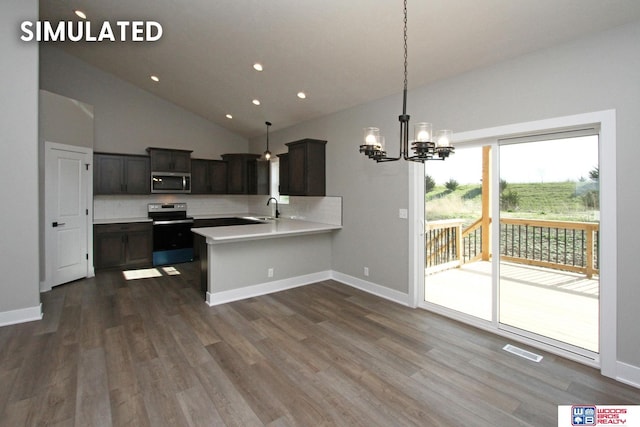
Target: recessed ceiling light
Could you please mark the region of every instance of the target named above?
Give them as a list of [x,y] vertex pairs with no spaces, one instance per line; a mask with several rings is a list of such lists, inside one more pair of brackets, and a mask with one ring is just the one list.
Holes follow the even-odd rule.
[[231,119],[234,117],[230,114],[226,114],[226,116],[225,117],[229,119]]
[[253,66],[253,68],[257,71],[263,71],[263,67],[262,64],[258,63],[255,63]]
[[75,10],[74,13],[79,17],[82,19],[87,19],[87,17],[85,13],[83,11],[79,10]]
[[297,97],[301,99],[305,99],[306,98],[306,94],[303,92],[298,92],[297,95]]
[[252,102],[253,104],[257,106],[261,104],[259,100],[258,99],[254,99]]
[[154,75],[151,75],[150,78],[152,80],[155,82],[159,82],[159,80],[160,80],[158,76]]

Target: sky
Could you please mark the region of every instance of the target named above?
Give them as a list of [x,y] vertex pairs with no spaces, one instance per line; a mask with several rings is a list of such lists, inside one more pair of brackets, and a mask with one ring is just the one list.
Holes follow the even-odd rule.
[[[589,172],[598,166],[598,136],[593,136],[505,145],[499,147],[499,159],[500,178],[512,183],[577,181],[582,177],[589,180]],[[443,184],[453,177],[460,184],[466,184],[481,183],[482,171],[482,147],[466,148],[457,147],[455,153],[444,161],[430,161],[425,163],[425,173],[433,178],[438,185]]]

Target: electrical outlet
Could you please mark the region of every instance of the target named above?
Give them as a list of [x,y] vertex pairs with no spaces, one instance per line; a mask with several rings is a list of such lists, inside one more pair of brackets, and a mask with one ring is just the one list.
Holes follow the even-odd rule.
[[364,276],[367,276],[368,278],[369,274],[369,269],[368,267],[364,267]]
[[400,210],[399,208],[399,218],[402,219],[407,219],[408,217],[408,210],[406,209],[401,208]]
[[273,277],[274,275],[274,268],[269,268],[267,274],[269,278]]

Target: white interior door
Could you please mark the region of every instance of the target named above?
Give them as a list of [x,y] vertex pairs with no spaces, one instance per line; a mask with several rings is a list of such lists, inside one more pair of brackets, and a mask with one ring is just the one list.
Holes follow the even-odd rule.
[[45,249],[45,258],[48,288],[88,276],[89,268],[88,232],[89,224],[89,211],[88,194],[90,149],[46,142],[45,147]]

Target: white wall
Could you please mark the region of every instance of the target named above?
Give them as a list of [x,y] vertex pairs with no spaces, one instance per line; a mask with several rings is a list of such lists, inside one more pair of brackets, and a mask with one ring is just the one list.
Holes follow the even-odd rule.
[[193,150],[192,157],[197,158],[218,159],[221,154],[233,152],[246,152],[248,144],[246,139],[230,132],[203,118],[98,69],[80,60],[49,44],[44,43],[40,44],[40,87],[45,90],[84,102],[93,106],[95,114],[95,130],[94,151],[135,154],[146,154],[146,147],[179,148]]
[[[618,359],[640,370],[640,334],[636,333],[640,320],[640,287],[638,283],[637,256],[640,252],[640,231],[636,220],[640,207],[640,188],[635,184],[639,181],[640,135],[640,22],[590,37],[521,57],[410,91],[407,110],[412,116],[412,122],[431,121],[436,127],[465,131],[568,115],[611,109],[617,109],[617,166],[618,338]],[[284,152],[284,143],[303,138],[327,139],[327,194],[343,196],[344,219],[343,230],[333,238],[332,270],[363,279],[363,266],[369,266],[371,282],[402,292],[408,292],[408,221],[398,219],[398,209],[408,206],[408,168],[405,162],[378,165],[358,153],[362,127],[378,125],[386,135],[389,152],[395,153],[396,146],[391,146],[398,131],[397,117],[401,110],[401,94],[270,134],[274,154]],[[253,152],[260,151],[265,138],[256,138],[249,142]]]
[[5,0],[0,15],[0,50],[3,64],[0,68],[0,138],[2,153],[0,157],[0,180],[4,185],[0,186],[0,217],[4,225],[0,242],[0,325],[38,318],[40,314],[38,260],[39,245],[38,232],[38,44],[21,42],[17,29],[21,21],[38,19],[38,2],[34,0]]

